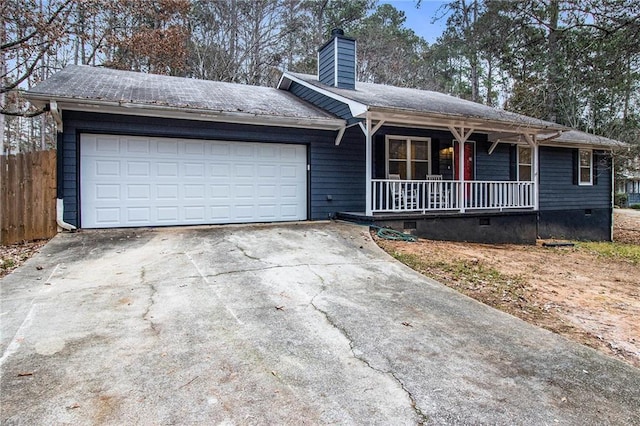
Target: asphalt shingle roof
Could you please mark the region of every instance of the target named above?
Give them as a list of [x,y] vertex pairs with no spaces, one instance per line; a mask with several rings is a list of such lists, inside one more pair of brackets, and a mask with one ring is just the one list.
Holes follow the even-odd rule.
[[289,74],[307,83],[354,101],[376,108],[395,110],[435,115],[485,120],[526,127],[557,129],[564,129],[565,127],[558,124],[506,111],[469,101],[438,92],[379,84],[358,82],[356,84],[355,90],[337,88],[320,83],[315,75],[288,72]]
[[72,65],[65,68],[26,92],[28,98],[87,100],[124,103],[146,106],[163,106],[168,108],[201,110],[208,112],[223,112],[252,114],[259,116],[272,116],[303,119],[332,119],[336,117],[301,100],[292,94],[275,88],[150,74],[96,67]]
[[[626,143],[600,136],[576,130],[570,130],[563,133],[559,136],[550,141],[550,143],[574,143],[598,146],[602,146],[623,147],[628,146]],[[540,135],[540,139],[544,139],[546,135]]]

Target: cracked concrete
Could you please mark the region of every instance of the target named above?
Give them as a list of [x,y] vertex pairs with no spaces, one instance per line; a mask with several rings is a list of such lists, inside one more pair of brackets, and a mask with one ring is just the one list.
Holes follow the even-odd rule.
[[377,248],[363,227],[332,223],[303,223],[267,226],[236,226],[97,231],[59,235],[20,269],[1,280],[1,424],[302,424],[640,424],[640,371],[475,302],[402,266]]
[[415,399],[409,390],[405,386],[403,382],[392,372],[388,371],[384,371],[375,367],[369,363],[366,358],[356,355],[353,341],[346,330],[343,330],[334,323],[326,312],[319,308],[314,302],[316,298],[326,291],[327,286],[324,278],[309,265],[307,265],[312,273],[318,277],[322,284],[320,291],[314,295],[310,302],[310,305],[324,316],[325,320],[333,327],[337,330],[347,339],[352,356],[377,373],[388,375],[392,377],[406,394],[411,402],[411,406],[420,420],[419,424],[426,424],[427,418],[416,405]]

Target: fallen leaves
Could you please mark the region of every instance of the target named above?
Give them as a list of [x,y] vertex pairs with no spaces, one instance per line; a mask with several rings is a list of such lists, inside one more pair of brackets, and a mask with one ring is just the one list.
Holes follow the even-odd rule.
[[[545,248],[540,246],[496,245],[421,240],[412,244],[375,239],[377,243],[391,255],[415,270],[482,302],[518,317],[533,324],[547,329],[625,361],[634,366],[640,366],[640,344],[637,338],[640,327],[637,319],[640,309],[637,279],[640,269],[640,263],[626,260],[629,256],[613,255],[605,256],[583,241],[572,247]],[[626,221],[626,231],[640,235],[640,214]],[[593,243],[610,249],[617,255],[626,244],[612,243]],[[616,212],[616,233],[619,229],[620,214]],[[629,253],[635,253],[639,245],[629,247]]]
[[[39,251],[40,248],[46,244],[47,240],[20,243],[4,246],[0,246],[0,277],[7,275],[14,270]],[[42,270],[42,266],[36,266],[36,270]]]

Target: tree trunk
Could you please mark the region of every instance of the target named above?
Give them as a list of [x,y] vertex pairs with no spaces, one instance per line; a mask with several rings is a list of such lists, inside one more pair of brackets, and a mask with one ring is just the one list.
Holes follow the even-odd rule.
[[472,11],[471,14],[471,22],[468,24],[469,34],[471,38],[471,49],[470,56],[471,68],[472,102],[480,102],[479,89],[479,71],[478,48],[478,42],[476,32],[476,28],[478,16],[478,1],[474,0],[470,7]]
[[[5,152],[5,115],[0,112],[0,155]],[[4,49],[0,53],[0,86],[5,88],[5,77],[6,71],[5,56]],[[4,14],[0,18],[0,44],[6,43],[6,24]],[[3,109],[5,106],[5,93],[0,91],[0,109]]]
[[493,90],[493,68],[492,59],[490,55],[487,60],[487,77],[486,84],[487,92],[486,101],[486,105],[493,106],[492,92]]
[[546,119],[552,122],[556,122],[558,118],[557,115],[557,95],[560,69],[559,62],[558,42],[559,34],[558,30],[559,12],[559,0],[551,0],[549,7],[549,30],[547,42],[547,54],[549,59],[549,63],[547,68],[546,101],[545,109],[546,113]]

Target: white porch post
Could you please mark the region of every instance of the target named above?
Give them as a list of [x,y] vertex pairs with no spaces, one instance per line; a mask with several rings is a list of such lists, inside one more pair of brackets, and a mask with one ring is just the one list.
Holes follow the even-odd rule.
[[464,184],[465,168],[464,146],[466,141],[470,137],[474,130],[473,128],[469,128],[467,132],[465,132],[465,128],[461,126],[459,129],[453,126],[449,126],[449,129],[457,142],[459,143],[457,156],[458,160],[459,187],[458,194],[458,201],[460,212],[465,213],[466,185]]
[[372,181],[372,142],[371,119],[368,113],[366,119],[365,140],[365,159],[366,163],[365,170],[365,182],[366,186],[365,191],[365,203],[366,201],[365,214],[367,216],[372,216],[372,187],[371,189]]
[[458,203],[461,212],[465,213],[466,186],[464,185],[465,167],[464,149],[465,141],[458,141],[458,168],[459,180]]
[[537,142],[537,136],[534,134],[524,134],[526,142],[530,145],[531,149],[532,157],[532,180],[534,184],[533,195],[532,193],[533,199],[534,210],[537,211],[539,210],[539,146]]

